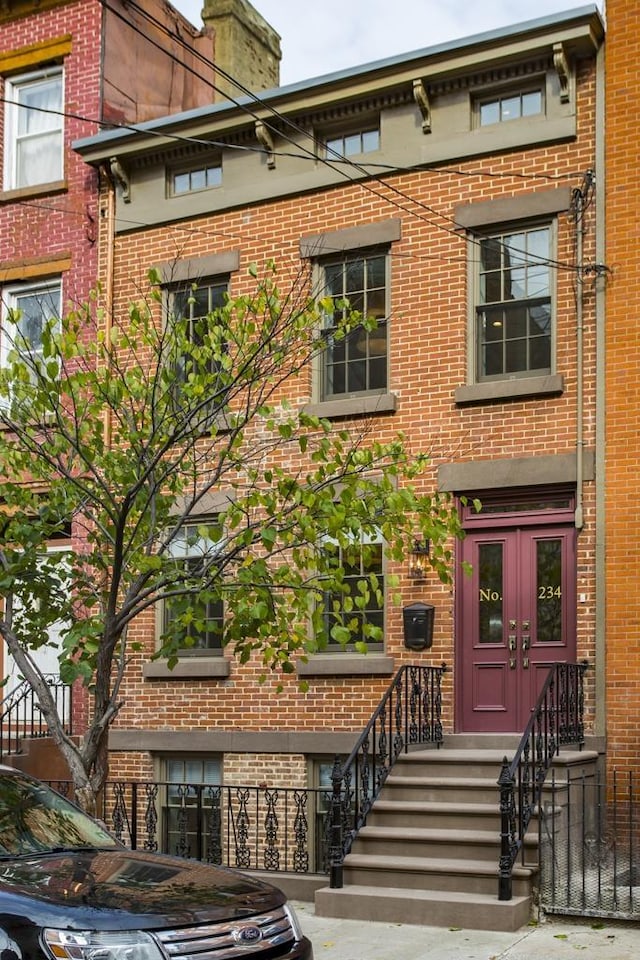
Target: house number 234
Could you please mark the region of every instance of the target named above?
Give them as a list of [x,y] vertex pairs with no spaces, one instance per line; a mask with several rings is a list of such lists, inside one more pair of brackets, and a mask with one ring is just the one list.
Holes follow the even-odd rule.
[[538,600],[544,600],[556,598],[560,598],[562,594],[560,586],[554,586],[548,585],[546,586],[542,585],[538,587]]

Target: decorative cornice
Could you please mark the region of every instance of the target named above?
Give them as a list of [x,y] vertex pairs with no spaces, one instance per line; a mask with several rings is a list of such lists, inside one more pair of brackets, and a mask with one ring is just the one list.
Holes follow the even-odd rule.
[[[141,169],[162,164],[169,166],[176,166],[182,163],[186,165],[201,158],[206,159],[220,159],[221,147],[213,145],[209,147],[204,144],[192,143],[166,149],[153,154],[146,154],[129,160],[129,169]],[[237,142],[234,137],[232,142]]]
[[296,116],[294,122],[301,126],[313,127],[326,126],[360,116],[377,113],[384,108],[388,108],[413,102],[413,93],[411,85],[408,84],[391,92],[354,101],[346,101],[328,106],[322,110],[310,111]]
[[535,75],[542,75],[550,68],[552,61],[551,56],[537,58],[523,62],[513,63],[489,69],[469,73],[432,82],[425,78],[429,93],[436,95],[440,95],[460,90],[471,89],[498,83],[505,83]]

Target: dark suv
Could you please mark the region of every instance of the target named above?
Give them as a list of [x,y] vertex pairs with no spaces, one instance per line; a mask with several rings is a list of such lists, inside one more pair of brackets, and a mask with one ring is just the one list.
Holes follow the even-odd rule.
[[46,785],[12,769],[0,766],[0,960],[209,960],[246,957],[291,960],[313,960],[313,952],[282,892],[270,885],[231,870],[192,860],[126,849],[99,824]]

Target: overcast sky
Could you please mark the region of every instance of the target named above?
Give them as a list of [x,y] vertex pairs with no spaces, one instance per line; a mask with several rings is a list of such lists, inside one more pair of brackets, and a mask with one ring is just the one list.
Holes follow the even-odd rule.
[[[251,0],[252,4],[281,36],[282,54],[280,77],[283,85],[441,43],[556,13],[592,5],[578,0]],[[202,0],[172,0],[173,4],[196,26],[201,26]],[[595,0],[600,10],[604,9],[604,0]]]

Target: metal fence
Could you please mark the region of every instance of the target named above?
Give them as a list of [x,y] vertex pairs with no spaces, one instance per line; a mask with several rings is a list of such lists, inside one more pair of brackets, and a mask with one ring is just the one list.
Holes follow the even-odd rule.
[[[7,755],[21,752],[22,741],[26,738],[41,738],[49,735],[49,729],[40,707],[36,693],[28,681],[22,680],[0,701],[0,761]],[[73,702],[73,687],[61,681],[59,676],[45,673],[44,678],[66,733],[72,736]]]
[[615,772],[606,780],[595,775],[552,777],[540,811],[540,901],[544,912],[640,921],[640,782],[637,774]]
[[[100,801],[99,815],[112,833],[129,848],[163,852],[245,870],[315,874],[328,874],[328,836],[331,790],[323,789],[127,781],[108,781]],[[68,796],[73,792],[70,783],[51,782],[54,788]]]

